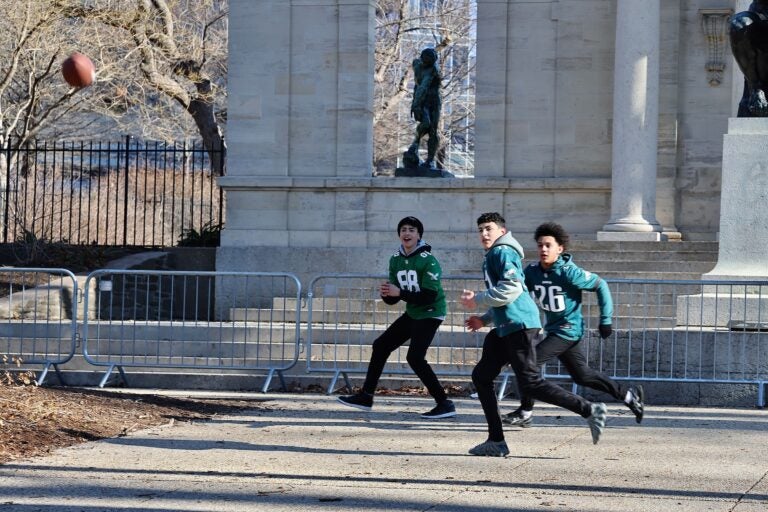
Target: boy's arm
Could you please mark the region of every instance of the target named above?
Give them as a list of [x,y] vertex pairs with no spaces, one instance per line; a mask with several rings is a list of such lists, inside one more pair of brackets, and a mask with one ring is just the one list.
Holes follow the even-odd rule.
[[[397,285],[397,281],[395,268],[394,261],[395,256],[391,257],[389,261],[389,283]],[[380,297],[386,305],[394,305],[400,301],[401,297],[384,296],[382,294]]]
[[521,282],[523,278],[520,274],[519,267],[508,253],[501,252],[497,255],[495,264],[500,270],[500,278],[495,285],[482,292],[478,292],[475,297],[475,301],[479,306],[494,307],[500,307],[513,302],[523,293],[523,286]]
[[400,301],[400,297],[384,296],[380,297],[385,304],[389,305],[393,305]]
[[613,308],[612,298],[609,287],[605,281],[596,274],[584,270],[579,267],[574,267],[569,276],[571,283],[579,289],[596,292],[600,313],[600,325],[608,325],[612,324]]
[[612,324],[613,308],[613,304],[610,290],[606,282],[598,277],[599,283],[596,289],[595,289],[601,314],[600,325],[608,325]]

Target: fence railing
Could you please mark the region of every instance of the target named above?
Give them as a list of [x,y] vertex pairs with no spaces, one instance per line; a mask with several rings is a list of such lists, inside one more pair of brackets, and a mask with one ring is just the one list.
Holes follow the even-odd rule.
[[30,142],[17,146],[8,140],[0,149],[0,217],[2,229],[0,241],[5,243],[29,239],[82,244],[137,246],[174,246],[185,232],[192,230],[198,232],[213,227],[220,227],[223,221],[223,194],[217,183],[213,168],[225,169],[225,152],[220,150],[208,151],[201,144],[146,142],[127,137],[122,142]]
[[76,353],[77,311],[78,286],[74,274],[64,269],[26,268],[1,268],[0,273],[0,356],[6,356],[12,365],[17,361],[25,365],[34,364],[44,364],[43,370],[37,378],[37,383],[43,383],[51,367],[55,370],[60,382],[65,383],[59,367],[70,361]]
[[[294,275],[285,273],[187,272],[127,270],[101,270],[90,273],[82,287],[69,271],[58,269],[4,269],[16,275],[10,280],[18,284],[22,273],[36,274],[27,284],[15,285],[0,295],[0,310],[7,320],[0,322],[0,353],[22,358],[25,364],[45,364],[45,372],[71,361],[81,337],[83,359],[90,365],[108,368],[99,385],[103,386],[115,368],[125,380],[124,368],[178,368],[215,374],[233,370],[268,372],[264,392],[276,373],[285,387],[284,372],[296,366],[305,347],[306,372],[331,374],[330,393],[342,377],[350,387],[349,374],[366,372],[373,342],[403,311],[403,305],[385,306],[376,292],[384,274],[325,274],[313,278],[302,301],[302,285]],[[593,293],[584,294],[586,331],[581,344],[590,366],[618,380],[699,383],[737,383],[757,385],[759,406],[765,406],[765,385],[768,380],[768,282],[632,280],[608,279],[614,301],[613,335],[602,341],[596,330],[599,313]],[[468,377],[481,354],[484,332],[468,333],[463,326],[468,315],[458,304],[461,289],[483,290],[483,280],[474,276],[451,276],[442,278],[449,309],[427,356],[437,375]],[[411,374],[404,348],[393,352],[384,371],[390,374]],[[554,361],[545,365],[546,378],[570,378],[565,369]],[[505,373],[498,391],[502,396],[511,373]],[[302,310],[306,310],[306,321],[302,324]]]
[[[402,301],[395,306],[384,305],[378,294],[378,283],[387,279],[387,275],[355,274],[328,274],[315,277],[307,287],[308,322],[307,341],[307,372],[322,372],[333,373],[328,389],[330,393],[334,389],[339,378],[343,378],[350,388],[349,374],[365,372],[370,358],[372,342],[405,310]],[[442,283],[448,304],[448,312],[431,345],[428,358],[436,374],[446,376],[468,376],[479,358],[482,347],[483,335],[478,333],[468,333],[464,327],[464,320],[470,315],[461,309],[458,299],[463,288],[482,290],[484,285],[482,280],[474,276],[442,277]],[[406,360],[407,346],[395,351],[390,357],[385,371],[390,374],[412,374]]]
[[126,382],[125,367],[261,371],[269,372],[262,390],[268,390],[273,375],[277,373],[285,389],[284,372],[297,364],[300,352],[299,332],[300,308],[295,308],[301,297],[301,284],[294,275],[283,273],[196,272],[171,272],[131,270],[101,270],[90,273],[83,288],[86,292],[84,310],[90,313],[84,318],[82,332],[84,357],[91,365],[108,367],[99,385],[103,387],[115,368]]
[[[758,405],[765,405],[764,387],[768,379],[768,282],[615,280],[608,280],[614,301],[613,335],[608,340],[600,340],[597,328],[599,313],[594,294],[585,293],[584,307],[586,332],[581,344],[591,366],[618,380],[647,381],[756,384],[758,388]],[[327,392],[334,390],[339,377],[350,387],[349,374],[366,372],[373,340],[403,311],[401,306],[387,306],[378,298],[377,285],[385,276],[358,274],[331,274],[315,277],[308,287],[307,368],[309,372],[325,372],[333,374]],[[481,353],[484,333],[467,333],[462,324],[470,313],[463,311],[457,301],[461,289],[485,289],[480,277],[458,276],[442,278],[449,304],[449,312],[434,340],[427,359],[440,376],[469,376]],[[412,374],[405,361],[406,347],[392,354],[384,371],[389,374]],[[555,362],[545,365],[544,374],[546,378],[571,378],[563,366]],[[511,372],[502,374],[498,394],[503,396]]]

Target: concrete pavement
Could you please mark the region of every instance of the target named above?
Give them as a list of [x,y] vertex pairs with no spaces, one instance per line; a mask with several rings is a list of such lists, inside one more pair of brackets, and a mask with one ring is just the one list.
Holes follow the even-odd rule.
[[[534,429],[506,429],[511,455],[506,458],[469,457],[467,450],[487,437],[479,402],[471,399],[456,399],[458,418],[424,421],[417,414],[431,408],[432,400],[420,397],[378,397],[372,414],[341,406],[330,396],[306,394],[251,394],[255,409],[235,415],[220,416],[209,422],[173,424],[134,433],[128,436],[58,450],[50,456],[0,466],[0,512],[191,511],[475,511],[679,511],[766,512],[768,504],[768,411],[757,409],[719,409],[651,406],[641,426],[621,404],[609,404],[609,424],[599,444],[594,446],[584,419],[548,405],[537,406]],[[505,411],[517,404],[505,400]]]

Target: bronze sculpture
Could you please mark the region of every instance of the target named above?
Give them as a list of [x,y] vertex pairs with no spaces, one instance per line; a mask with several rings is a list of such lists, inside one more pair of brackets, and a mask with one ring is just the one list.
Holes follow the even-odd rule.
[[729,31],[732,51],[735,59],[745,77],[744,92],[738,108],[738,117],[768,117],[768,99],[766,95],[768,87],[768,0],[755,0],[750,5],[748,10],[735,14],[731,17]]
[[412,64],[414,72],[414,91],[411,109],[411,116],[418,122],[415,138],[408,150],[404,154],[404,163],[406,167],[419,165],[418,152],[420,142],[424,135],[428,135],[427,147],[428,151],[426,161],[420,165],[431,169],[435,167],[434,160],[439,144],[438,130],[441,106],[441,78],[437,64],[438,54],[433,48],[426,48],[421,53],[420,57],[414,60]]

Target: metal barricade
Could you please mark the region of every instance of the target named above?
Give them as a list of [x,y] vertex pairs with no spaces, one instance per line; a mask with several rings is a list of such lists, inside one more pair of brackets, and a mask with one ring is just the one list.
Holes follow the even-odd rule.
[[108,368],[99,385],[103,387],[115,368],[125,382],[125,367],[263,371],[268,372],[262,391],[266,392],[276,372],[285,388],[283,372],[295,366],[300,356],[299,322],[300,318],[301,284],[294,275],[286,273],[200,272],[103,269],[90,273],[85,284],[85,309],[88,313],[83,323],[83,353],[89,363]]
[[0,286],[0,357],[6,356],[9,363],[23,366],[44,364],[42,372],[36,380],[38,384],[43,384],[51,367],[53,367],[61,383],[65,383],[59,367],[72,359],[76,349],[76,325],[78,297],[78,285],[74,274],[68,270],[55,268],[7,268],[0,269],[4,277]]
[[[597,331],[600,316],[595,293],[584,292],[585,335],[581,342],[590,366],[618,380],[702,383],[742,383],[758,385],[758,406],[765,406],[765,384],[768,378],[768,282],[691,281],[613,279],[608,281],[614,301],[613,335],[602,341]],[[365,372],[370,358],[371,343],[403,312],[404,305],[388,306],[379,299],[378,285],[387,276],[366,274],[330,274],[316,277],[308,287],[307,371],[333,373],[328,392],[332,392],[340,376],[351,389],[348,374]],[[478,276],[451,276],[442,278],[448,304],[448,314],[433,342],[427,358],[439,376],[469,376],[480,355],[485,332],[468,333],[462,324],[470,313],[462,310],[458,301],[461,289],[483,290],[485,285]],[[409,374],[404,347],[391,354],[384,372],[390,374]],[[543,373],[547,379],[569,379],[570,375],[557,360],[545,365]],[[502,372],[498,395],[503,396],[512,373]]]
[[[348,387],[352,388],[348,375],[352,373],[364,373],[367,369],[373,341],[399,316],[404,312],[404,302],[390,307],[381,300],[378,291],[378,285],[388,277],[383,274],[350,274],[323,274],[314,278],[308,286],[308,297],[307,372],[328,372],[334,374],[327,392],[333,392],[339,377],[343,377]],[[442,283],[446,296],[448,312],[431,345],[427,358],[436,373],[443,376],[468,376],[479,358],[482,347],[484,333],[470,333],[465,330],[464,321],[471,313],[464,311],[459,303],[460,291],[465,288],[480,290],[484,288],[483,280],[476,276],[443,276]],[[385,374],[407,374],[411,372],[406,360],[407,345],[392,353],[385,368]]]
[[[753,384],[757,386],[757,406],[765,406],[765,385],[768,380],[768,281],[727,281],[608,279],[614,303],[613,325],[614,333],[607,340],[601,340],[597,332],[599,310],[594,293],[584,293],[586,332],[582,342],[590,366],[618,380],[699,383],[732,383]],[[567,372],[558,362],[546,364],[545,377],[568,377]]]

